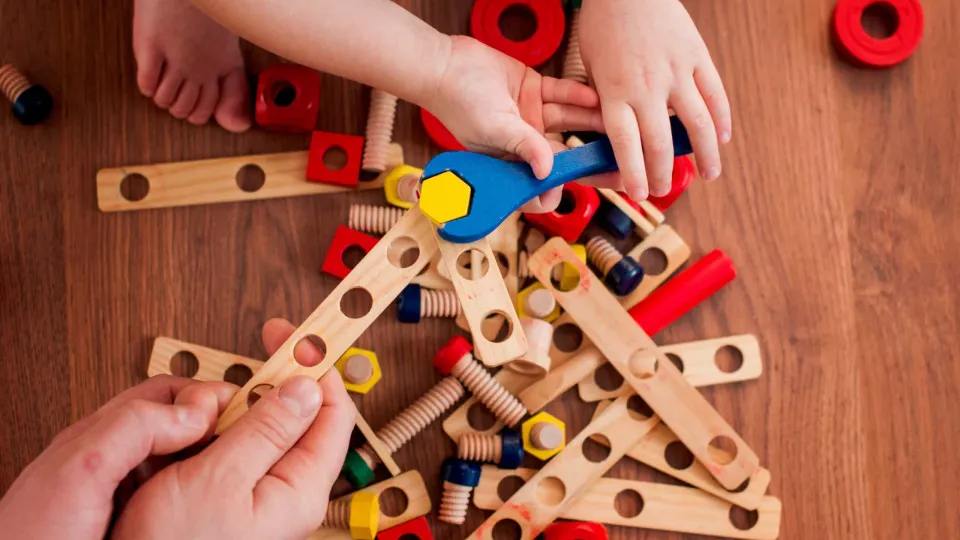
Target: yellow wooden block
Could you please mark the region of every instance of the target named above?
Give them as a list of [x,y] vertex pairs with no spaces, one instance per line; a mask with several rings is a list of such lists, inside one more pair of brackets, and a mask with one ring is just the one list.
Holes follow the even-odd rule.
[[471,194],[471,187],[453,172],[446,171],[423,181],[421,185],[420,206],[421,212],[435,223],[440,224],[446,223],[466,216],[470,210]]
[[404,200],[404,195],[401,190],[405,192],[410,189],[409,182],[411,182],[410,177],[415,177],[417,184],[424,170],[407,165],[399,165],[390,171],[384,178],[384,191],[386,199],[391,205],[407,209],[412,207],[415,203],[415,201]]
[[[519,317],[536,317],[535,315],[528,313],[525,307],[527,297],[536,290],[544,289],[544,286],[538,282],[536,282],[519,292],[516,299],[516,307]],[[547,322],[552,322],[560,317],[560,308],[559,304],[555,304],[553,311],[548,315],[544,317],[538,317]]]
[[362,492],[357,492],[352,496],[350,507],[350,515],[349,522],[351,535],[354,539],[365,540],[374,540],[379,530],[380,509],[378,496],[376,493]]
[[376,354],[372,351],[351,347],[339,358],[335,365],[336,369],[340,372],[346,389],[351,392],[362,394],[367,394],[382,377],[382,372]]
[[[522,424],[521,431],[524,449],[528,453],[544,461],[549,459],[563,450],[566,444],[565,426],[564,422],[546,412],[540,412],[527,420]],[[543,448],[535,441],[538,439],[537,434],[533,432],[537,425],[543,423],[558,427],[560,434],[558,439],[551,441],[556,444],[548,444],[553,447]],[[543,440],[553,439],[553,437],[548,437],[544,436]]]

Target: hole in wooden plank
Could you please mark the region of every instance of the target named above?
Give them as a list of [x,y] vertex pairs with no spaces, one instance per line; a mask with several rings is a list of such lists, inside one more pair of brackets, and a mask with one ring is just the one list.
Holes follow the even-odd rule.
[[730,438],[723,435],[718,435],[709,441],[708,450],[708,454],[711,460],[721,465],[727,465],[735,460],[738,452],[737,444]]
[[564,323],[555,328],[553,336],[553,344],[559,351],[570,353],[578,350],[583,345],[583,334],[581,329],[574,323]]
[[322,162],[327,169],[331,171],[337,171],[343,169],[346,165],[348,161],[348,157],[346,151],[342,148],[338,146],[331,146],[324,151],[321,160]]
[[517,521],[510,519],[503,519],[495,524],[492,531],[492,536],[497,540],[522,540],[522,528]]
[[892,37],[899,27],[900,23],[899,15],[893,5],[887,2],[881,1],[869,5],[865,8],[861,16],[861,24],[865,32],[871,37],[880,40],[884,40]]
[[678,355],[671,353],[665,353],[665,355],[681,374],[683,373],[685,368],[684,364],[682,360]]
[[312,367],[321,363],[326,353],[326,345],[323,339],[319,336],[312,334],[308,334],[300,339],[294,347],[293,354],[295,361],[302,366],[307,367]]
[[173,355],[170,362],[170,371],[174,376],[190,378],[194,377],[199,370],[199,362],[197,358],[192,352],[185,351],[180,351]]
[[509,272],[509,260],[507,256],[503,253],[499,251],[494,251],[497,261],[501,276],[507,276]]
[[743,356],[741,351],[736,347],[730,345],[726,345],[717,350],[715,354],[714,361],[720,371],[730,374],[737,372],[743,366]]
[[361,287],[356,287],[349,290],[341,297],[340,304],[340,308],[344,315],[352,319],[358,319],[367,315],[372,309],[373,298],[369,291]]
[[495,310],[484,316],[482,325],[482,334],[484,338],[493,343],[501,343],[509,339],[513,332],[513,325],[511,319],[505,314],[499,310]]
[[245,192],[255,192],[262,188],[265,182],[265,174],[263,170],[260,166],[253,164],[247,164],[240,168],[235,175],[235,182],[239,189]]
[[241,387],[245,385],[252,377],[253,373],[251,368],[243,364],[232,364],[224,373],[224,381],[234,384]]
[[601,463],[607,459],[610,455],[610,448],[611,444],[608,438],[602,434],[596,434],[589,438],[585,439],[581,448],[585,458],[592,463]]
[[475,249],[468,249],[461,253],[456,260],[456,266],[459,274],[463,279],[474,281],[483,278],[487,273],[489,269],[489,262],[486,256],[482,251]]
[[628,360],[628,365],[631,373],[636,377],[640,379],[649,379],[655,374],[658,365],[658,361],[653,351],[648,349],[635,351]]
[[751,478],[747,478],[744,482],[739,485],[738,487],[731,490],[724,489],[730,493],[740,493],[744,491],[749,487]]
[[126,200],[132,202],[137,202],[142,200],[149,194],[150,186],[148,179],[144,176],[138,173],[133,173],[125,176],[121,181],[119,188],[121,196]]
[[468,408],[467,417],[469,426],[474,430],[482,432],[491,429],[494,425],[497,419],[496,417],[486,406],[479,402],[476,402]]
[[561,479],[553,476],[541,479],[536,488],[536,496],[538,501],[547,506],[555,506],[561,503],[564,499],[566,495],[565,485]]
[[501,501],[507,501],[527,482],[519,476],[511,475],[512,476],[507,476],[501,479],[497,487],[497,494]]
[[409,268],[417,263],[420,257],[420,252],[419,245],[416,241],[409,237],[404,236],[395,239],[390,245],[387,250],[387,257],[389,262],[395,267],[401,269]]
[[407,510],[409,503],[409,498],[403,490],[397,487],[389,487],[383,491],[378,495],[381,511],[383,514],[389,517],[396,517],[401,515]]
[[498,27],[503,36],[509,40],[516,42],[521,42],[529,40],[536,32],[537,28],[537,19],[535,13],[527,6],[519,3],[515,3],[503,11],[500,15],[498,21]]
[[[349,269],[353,269],[365,257],[367,252],[361,247],[357,245],[351,245],[346,248],[341,255],[341,259],[344,265]],[[424,270],[426,270],[425,266]]]
[[570,264],[566,264],[562,262],[559,262],[553,266],[550,273],[551,277],[550,282],[553,288],[559,291],[568,292],[575,290],[580,286],[580,281],[581,277],[578,268]]
[[606,363],[594,372],[594,379],[597,385],[603,390],[610,392],[619,390],[625,382],[622,376],[611,363]]
[[681,471],[691,467],[694,461],[694,456],[686,446],[681,441],[674,441],[667,445],[664,451],[664,457],[666,461],[673,469]]
[[642,397],[638,395],[632,395],[627,402],[627,408],[630,412],[644,420],[651,418],[654,413],[652,409]]
[[666,254],[660,248],[650,248],[643,251],[640,255],[638,262],[643,269],[645,275],[656,276],[660,274],[666,270],[668,262]]
[[745,531],[753,528],[757,523],[759,518],[759,514],[757,510],[747,510],[738,506],[732,505],[729,514],[729,518],[733,526],[739,530]]
[[296,87],[292,85],[289,81],[282,80],[274,83],[271,88],[270,93],[271,98],[274,104],[279,107],[286,107],[291,105],[297,99],[297,92]]
[[644,502],[640,493],[632,489],[624,489],[616,495],[614,502],[615,509],[619,515],[625,518],[633,518],[639,515],[642,511],[644,507]]
[[273,388],[273,385],[267,384],[260,384],[251,389],[247,397],[247,404],[248,408],[253,406],[263,395]]

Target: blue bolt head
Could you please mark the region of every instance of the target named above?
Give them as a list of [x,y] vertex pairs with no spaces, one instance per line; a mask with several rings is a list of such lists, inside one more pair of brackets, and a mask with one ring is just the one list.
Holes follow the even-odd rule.
[[462,486],[472,487],[476,487],[479,483],[481,472],[481,467],[479,463],[453,458],[447,458],[442,465],[442,476],[443,480]]
[[421,316],[421,287],[416,284],[410,284],[402,290],[396,301],[397,317],[400,322],[409,323],[416,323],[420,322]]
[[521,465],[524,455],[524,448],[521,433],[511,430],[503,430],[500,434],[502,444],[501,453],[501,458],[498,467],[504,469],[516,469]]
[[620,209],[608,201],[603,200],[600,209],[597,213],[594,218],[603,229],[615,237],[622,240],[628,238],[634,229],[634,225],[631,219]]
[[24,125],[34,125],[39,123],[46,119],[51,113],[53,106],[53,99],[49,92],[42,86],[38,85],[33,85],[20,93],[13,105],[12,110],[15,117]]
[[616,263],[604,277],[605,284],[619,296],[626,296],[635,290],[642,280],[644,276],[643,270],[639,263],[631,257],[625,255],[620,261]]

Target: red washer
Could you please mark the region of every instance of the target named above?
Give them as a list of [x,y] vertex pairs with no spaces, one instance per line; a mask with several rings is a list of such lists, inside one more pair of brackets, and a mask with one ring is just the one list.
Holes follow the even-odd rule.
[[322,271],[340,279],[344,279],[352,269],[347,267],[343,261],[344,254],[348,248],[355,246],[363,250],[366,255],[377,244],[378,239],[340,224],[336,231],[321,268]]
[[[364,139],[360,136],[314,131],[311,138],[306,174],[306,179],[311,182],[325,183],[349,187],[357,187],[359,179]],[[346,163],[340,169],[331,169],[322,161],[326,152],[332,149],[340,149],[346,156]]]
[[255,103],[255,120],[258,126],[265,129],[284,132],[310,132],[315,126],[320,106],[320,92],[321,80],[318,72],[307,67],[291,64],[281,64],[267,67],[259,74]]
[[447,151],[462,151],[466,149],[438,119],[425,109],[421,108],[420,114],[423,125],[430,139],[440,148]]
[[[865,67],[882,68],[892,67],[906,60],[915,50],[921,41],[924,27],[924,18],[922,6],[918,0],[840,0],[835,7],[833,21],[833,33],[835,45],[840,53],[854,63]],[[874,38],[867,33],[862,24],[862,16],[865,10],[874,5],[884,5],[894,10],[897,18],[897,27],[890,37],[883,39]]]
[[[565,15],[560,0],[476,0],[471,13],[471,32],[474,38],[518,60],[531,67],[539,66],[548,60],[558,49],[562,41],[565,29]],[[533,14],[536,20],[537,29],[531,37],[526,40],[518,42],[505,37],[499,28],[499,19],[506,10],[517,5],[526,6]]]
[[550,236],[559,236],[569,243],[574,243],[581,235],[600,206],[599,196],[594,188],[573,182],[562,185],[565,197],[571,200],[573,207],[568,213],[561,213],[557,210],[545,213],[524,213],[523,215],[526,221]]

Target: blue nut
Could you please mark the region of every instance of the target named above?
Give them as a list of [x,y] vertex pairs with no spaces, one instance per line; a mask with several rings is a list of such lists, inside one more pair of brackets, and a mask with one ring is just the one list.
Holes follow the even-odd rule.
[[448,458],[443,462],[442,469],[442,476],[443,480],[462,486],[472,487],[476,487],[479,483],[481,472],[481,467],[479,463],[453,458]]
[[502,444],[501,457],[498,467],[504,469],[516,469],[521,465],[524,455],[524,451],[522,437],[520,433],[512,430],[503,430],[500,434]]
[[418,323],[421,318],[421,287],[416,284],[410,284],[402,290],[396,301],[397,317],[400,322],[409,323]]
[[625,296],[634,291],[643,279],[644,275],[643,269],[637,261],[628,256],[624,256],[620,261],[616,263],[604,277],[605,284],[619,296]]
[[634,225],[631,219],[621,210],[614,205],[605,200],[602,201],[600,209],[595,216],[598,223],[605,231],[619,239],[624,239],[628,238],[634,229]]

